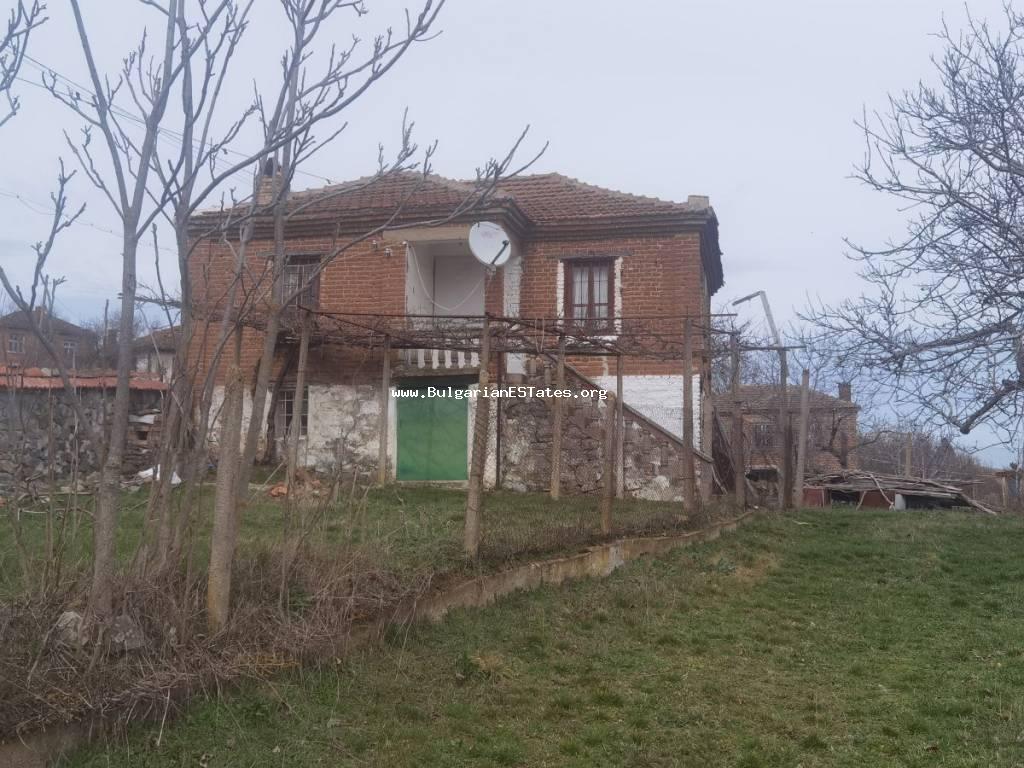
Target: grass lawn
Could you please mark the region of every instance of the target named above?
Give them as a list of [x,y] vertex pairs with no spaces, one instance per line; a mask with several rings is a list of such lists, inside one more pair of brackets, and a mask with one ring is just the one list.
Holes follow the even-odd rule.
[[[364,504],[327,505],[308,542],[334,558],[342,558],[346,549],[357,549],[365,558],[400,577],[414,573],[450,572],[466,568],[462,555],[465,491],[433,487],[394,485],[371,489]],[[494,566],[514,559],[566,550],[599,538],[598,497],[568,497],[554,502],[545,494],[527,494],[497,491],[486,494],[482,529],[481,556],[484,566]],[[627,499],[616,501],[613,518],[616,535],[690,527],[692,521],[679,519],[680,504]],[[244,513],[240,537],[240,552],[245,556],[282,540],[282,503],[261,492],[254,492]],[[148,490],[125,493],[118,533],[118,555],[123,562],[133,555],[144,519]],[[24,588],[9,520],[4,515],[0,517],[0,599],[16,594]],[[77,527],[69,522],[65,573],[86,571],[92,534],[89,516],[81,514]],[[33,573],[42,571],[46,516],[39,511],[22,515],[22,535],[32,559]],[[200,566],[206,562],[212,520],[213,488],[202,492],[199,537],[195,552]]]
[[220,701],[197,702],[156,741],[157,727],[136,728],[125,742],[94,746],[69,761],[74,766],[701,766],[1023,766],[1024,754],[1024,521],[948,513],[806,512],[757,520],[734,536],[628,566],[607,579],[513,596],[486,610],[458,612],[441,625],[413,627],[391,637],[385,647],[232,694]]

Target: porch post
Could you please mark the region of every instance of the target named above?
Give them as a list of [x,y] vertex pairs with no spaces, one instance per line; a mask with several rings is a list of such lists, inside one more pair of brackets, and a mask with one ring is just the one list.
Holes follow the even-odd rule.
[[483,323],[480,353],[479,388],[476,399],[471,461],[466,507],[464,537],[464,549],[467,557],[475,559],[478,553],[480,536],[483,489],[483,480],[486,462],[490,405],[490,398],[483,394],[489,390],[490,332],[489,317],[485,316]]
[[790,505],[789,490],[789,478],[787,470],[790,460],[791,443],[788,437],[791,433],[789,427],[788,388],[788,372],[787,351],[784,347],[780,349],[779,412],[777,430],[778,457],[777,468],[779,509],[788,509]]
[[624,466],[625,462],[624,449],[624,416],[623,393],[624,386],[623,375],[623,357],[620,353],[616,359],[617,363],[616,370],[617,375],[616,386],[616,417],[615,450],[615,462],[616,476],[615,497],[621,499],[624,495]]
[[730,337],[730,343],[732,360],[731,385],[733,402],[732,415],[732,445],[734,476],[734,493],[739,510],[745,509],[746,499],[746,486],[743,418],[743,406],[740,394],[740,360],[739,339],[737,334],[733,333]]
[[606,401],[604,425],[604,441],[602,483],[601,518],[601,533],[605,535],[610,534],[612,529],[612,506],[616,483],[615,474],[616,430],[618,407],[617,398],[610,398],[615,401]]
[[[550,497],[555,500],[560,498],[562,439],[564,412],[563,397],[554,397],[552,405],[553,410],[552,417],[551,466],[550,489]],[[563,332],[559,339],[559,345],[556,374],[556,389],[565,389],[565,358],[566,340]]]
[[385,336],[383,351],[382,378],[380,396],[380,407],[378,431],[379,444],[378,449],[378,483],[382,485],[386,484],[388,479],[388,445],[389,437],[388,422],[390,395],[390,367],[391,363],[390,346],[390,336]]
[[693,409],[692,336],[691,320],[688,316],[684,322],[683,355],[683,446],[682,450],[683,466],[683,499],[686,512],[694,511],[695,495],[695,486],[693,444]]
[[794,478],[793,501],[793,506],[798,508],[803,505],[803,496],[804,478],[807,464],[809,421],[809,382],[810,372],[806,368],[802,370],[801,389],[800,420],[797,450],[797,464]]

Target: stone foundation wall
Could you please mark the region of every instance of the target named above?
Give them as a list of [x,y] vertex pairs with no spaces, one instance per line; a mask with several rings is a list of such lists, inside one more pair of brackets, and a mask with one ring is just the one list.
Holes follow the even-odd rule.
[[[503,403],[502,460],[503,486],[511,490],[547,492],[550,483],[553,404],[538,398],[507,400]],[[624,491],[627,496],[659,500],[682,500],[682,441],[647,419],[626,409],[624,415]],[[562,400],[565,407],[561,487],[565,494],[594,494],[602,492],[605,412],[613,400],[591,397]],[[525,384],[539,387],[548,386],[554,381],[553,364],[549,361],[533,360],[527,367]],[[710,466],[697,454],[695,458],[698,487],[706,498],[710,491]],[[595,383],[567,369],[567,387],[578,391],[595,387]]]
[[[48,483],[51,464],[57,480],[66,480],[71,477],[77,464],[77,475],[84,480],[100,469],[103,446],[90,440],[86,430],[79,429],[75,412],[63,390],[0,390],[0,487],[22,487],[26,484],[37,486]],[[106,424],[111,414],[113,394],[99,389],[81,389],[80,394],[85,415],[91,424]],[[149,465],[150,454],[143,446],[134,445],[129,438],[130,447],[126,452],[125,472],[135,472]],[[132,391],[132,412],[138,412],[161,407],[161,393],[148,391]],[[50,454],[51,426],[54,452]]]
[[[339,468],[347,475],[355,471],[373,477],[377,467],[380,399],[376,384],[311,384],[308,433],[300,442],[300,461],[303,466],[331,474]],[[539,398],[503,398],[500,403],[501,485],[510,490],[543,492],[549,490],[553,404]],[[678,437],[648,418],[627,408],[624,415],[624,490],[627,496],[658,500],[676,501],[682,498],[682,442]],[[602,491],[606,410],[613,400],[596,397],[563,399],[565,409],[561,488],[566,495],[598,494]],[[498,413],[497,400],[492,401],[485,486],[495,486]],[[529,359],[522,384],[549,387],[554,378],[552,362]],[[393,478],[397,445],[397,422],[394,400],[389,405],[389,465]],[[711,467],[699,454],[695,455],[698,486],[705,499],[710,495]],[[578,391],[599,389],[596,383],[568,369],[567,386]],[[475,398],[468,401],[468,422],[471,430],[476,410]],[[223,388],[216,388],[213,411],[218,412],[223,396]],[[247,393],[243,418],[247,423],[252,407]],[[283,446],[279,446],[278,455],[283,456]],[[217,437],[219,425],[211,433]]]

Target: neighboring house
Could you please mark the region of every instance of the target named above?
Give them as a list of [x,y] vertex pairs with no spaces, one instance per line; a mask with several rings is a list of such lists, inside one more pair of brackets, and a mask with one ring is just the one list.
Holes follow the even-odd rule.
[[[33,312],[35,323],[50,341],[64,364],[70,369],[86,368],[96,364],[97,340],[94,332],[61,319],[40,308],[36,308]],[[56,363],[33,332],[29,316],[21,309],[0,317],[0,363],[12,366],[17,365],[27,367],[56,367]]]
[[[465,182],[409,173],[370,182],[364,180],[293,194],[285,233],[288,258],[285,289],[296,287],[336,245],[382,227],[378,235],[359,241],[326,268],[299,299],[300,305],[323,313],[364,313],[368,324],[383,317],[457,318],[479,325],[481,315],[530,319],[534,324],[572,318],[590,331],[615,339],[634,318],[694,316],[696,328],[709,328],[710,298],[723,284],[717,218],[706,197],[692,196],[683,204],[608,190],[553,173],[506,179],[482,209],[439,226],[415,226],[416,222],[446,218],[462,204],[473,187]],[[301,423],[305,463],[329,467],[342,448],[368,466],[376,465],[382,351],[346,348],[314,333],[307,374],[308,396]],[[465,400],[427,402],[389,397],[389,472],[398,479],[465,480],[469,458],[468,431],[475,405]],[[624,400],[650,454],[626,459],[638,475],[678,470],[677,450],[682,432],[683,364],[679,359],[624,358]],[[190,232],[195,247],[188,267],[196,308],[214,318],[227,294],[237,243],[225,243],[216,226],[237,212],[210,211],[192,219]],[[404,349],[393,354],[393,386],[465,386],[475,380],[478,360],[474,352]],[[694,332],[695,441],[702,487],[710,489],[710,407],[704,330]],[[294,334],[284,334],[279,345],[279,391],[266,418],[270,435],[279,440],[291,423],[294,407]],[[480,220],[496,221],[511,235],[511,258],[492,275],[471,255],[467,241],[470,224]],[[614,392],[616,379],[615,360],[605,357],[570,357],[575,386],[593,382]],[[270,218],[255,221],[246,288],[266,273],[273,246]],[[508,382],[550,375],[550,361],[509,353],[496,366]],[[503,444],[501,476],[510,471],[519,488],[539,484],[543,469],[517,475],[512,465],[531,453]],[[250,381],[262,344],[258,330],[249,330],[243,347],[243,375]],[[683,322],[675,318],[668,327],[678,343]],[[218,373],[218,398],[223,394],[224,365]],[[510,405],[500,418],[512,420],[515,411]],[[529,429],[550,420],[540,415]],[[488,466],[489,482],[494,482],[495,468]],[[200,376],[208,363],[200,358]]]
[[[809,394],[808,451],[805,470],[808,475],[856,467],[857,422],[859,407],[852,402],[850,384],[839,384],[837,397],[813,390]],[[744,443],[748,475],[769,480],[775,478],[782,454],[779,439],[778,421],[780,412],[778,387],[766,385],[745,385],[740,387],[744,429]],[[801,393],[799,386],[791,386],[786,388],[795,447],[800,427]],[[725,423],[726,434],[730,435],[735,402],[732,392],[726,392],[716,396],[716,411]]]
[[177,345],[177,340],[180,329],[175,326],[153,330],[148,334],[138,337],[134,342],[135,358],[134,370],[156,375],[161,381],[170,382],[172,378]]

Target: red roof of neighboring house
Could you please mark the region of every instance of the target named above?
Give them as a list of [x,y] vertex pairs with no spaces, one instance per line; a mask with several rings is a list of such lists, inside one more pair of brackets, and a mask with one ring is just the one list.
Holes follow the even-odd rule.
[[[28,389],[39,390],[62,389],[64,384],[57,370],[41,368],[21,368],[17,366],[0,366],[0,389]],[[70,375],[71,384],[77,389],[112,389],[116,387],[117,381],[116,372],[107,370],[91,372],[76,372]],[[133,371],[130,380],[130,389],[148,391],[163,391],[167,389],[167,384],[159,380],[155,375]]]
[[180,334],[181,326],[171,326],[169,327],[154,329],[150,333],[137,337],[134,341],[134,348],[138,351],[151,351],[155,349],[161,351],[175,351],[177,346],[177,339]]
[[[49,313],[40,306],[33,310],[36,325],[47,325],[49,330],[55,333],[76,336],[96,336],[93,331],[71,323]],[[32,330],[32,325],[27,314],[20,309],[0,317],[0,327],[16,330]]]
[[[740,385],[739,394],[745,409],[750,411],[769,410],[779,410],[779,389],[773,385]],[[811,388],[809,392],[809,405],[812,410],[860,409],[855,403],[832,396]],[[716,408],[721,412],[731,412],[734,400],[731,389],[715,395]],[[801,390],[799,386],[791,385],[787,387],[787,398],[790,410],[799,411],[801,404]]]

